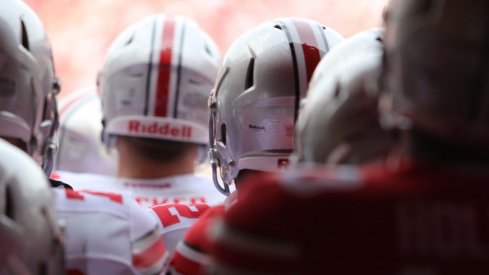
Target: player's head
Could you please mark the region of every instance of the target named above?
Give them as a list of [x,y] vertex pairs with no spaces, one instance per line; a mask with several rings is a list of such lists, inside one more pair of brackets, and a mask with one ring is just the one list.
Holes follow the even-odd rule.
[[64,264],[63,243],[60,229],[56,221],[50,188],[43,172],[38,165],[30,157],[10,144],[0,140],[0,226],[0,274],[32,274],[47,275],[64,274]]
[[102,129],[100,100],[96,93],[96,87],[91,87],[76,91],[59,101],[60,124],[60,128],[58,132],[59,147],[56,157],[55,170],[83,173],[87,173],[111,175],[115,175],[116,165],[116,160],[114,155],[108,153],[107,149],[103,145],[101,141],[101,133]]
[[[313,77],[308,94],[301,109],[296,127],[296,145],[294,149],[294,160],[302,164],[312,163],[329,164],[347,163],[352,164],[360,164],[370,162],[385,157],[392,144],[390,137],[381,127],[378,118],[377,84],[381,62],[383,30],[375,29],[359,33],[350,38],[329,52],[321,61],[317,67]],[[351,55],[346,54],[350,51]]]
[[[236,40],[226,54],[210,99],[211,119],[210,131],[211,161],[216,186],[223,193],[228,193],[227,186],[237,177],[239,172],[244,170],[265,171],[276,171],[286,164],[294,142],[294,124],[298,114],[299,101],[305,96],[314,69],[322,57],[334,46],[342,41],[342,37],[333,30],[311,20],[298,18],[283,18],[268,21],[254,28]],[[224,188],[218,182],[217,165],[220,169],[220,176],[224,183]]]
[[22,149],[30,155],[42,166],[44,171],[49,174],[52,167],[53,158],[56,151],[56,143],[53,137],[57,126],[57,113],[55,96],[59,91],[59,84],[55,76],[51,48],[42,24],[37,16],[22,0],[6,0],[0,2],[0,137],[5,139]]
[[488,53],[489,33],[489,2],[482,0],[476,0],[469,3],[453,0],[418,0],[406,1],[392,0],[386,18],[385,53],[383,84],[388,92],[382,100],[383,123],[411,133],[418,133],[437,141],[432,144],[444,144],[470,151],[489,151],[489,57]]
[[358,56],[370,55],[371,53],[377,54],[382,53],[383,45],[384,28],[374,28],[359,32],[350,37],[329,52],[328,54],[318,65],[313,74],[310,85],[314,86],[316,82],[321,80],[329,74],[333,70],[348,62],[350,59],[354,59]]
[[104,67],[100,73],[98,81],[102,104],[104,127],[104,142],[111,144],[111,137],[117,136],[136,147],[134,151],[143,153],[149,158],[164,162],[166,158],[190,146],[207,146],[208,128],[208,115],[207,100],[216,76],[220,54],[214,42],[193,20],[182,17],[175,17],[160,15],[155,15],[146,18],[123,31],[114,41],[108,52]]

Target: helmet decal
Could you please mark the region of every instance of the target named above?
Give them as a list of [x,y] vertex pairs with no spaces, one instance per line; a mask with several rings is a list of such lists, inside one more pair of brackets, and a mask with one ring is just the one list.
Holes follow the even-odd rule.
[[382,43],[383,29],[370,29],[354,35],[330,51],[319,63],[314,73],[307,96],[303,102],[298,120],[296,125],[294,153],[292,158],[295,162],[306,163],[362,163],[383,158],[391,145],[390,136],[381,128],[378,120],[376,91],[380,64],[383,47]]
[[[156,91],[154,103],[154,110],[153,112],[154,116],[158,116],[162,117],[167,116],[172,116],[176,113],[169,114],[170,108],[169,104],[173,101],[168,98],[171,96],[170,89],[175,88],[176,85],[174,85],[175,79],[172,79],[172,75],[179,75],[177,74],[172,74],[172,70],[179,70],[173,66],[174,63],[173,50],[175,42],[175,34],[176,22],[175,18],[169,17],[164,20],[160,44],[161,44],[159,52],[155,52],[159,59],[155,64],[160,64],[157,77],[157,86],[155,90]],[[173,106],[174,109],[177,106]]]
[[[315,27],[321,28],[323,27],[318,25],[314,26],[308,22],[294,18],[287,20],[279,20],[280,23],[284,25],[284,30],[287,37],[288,38],[295,70],[295,107],[294,120],[297,119],[300,100],[304,96],[315,68],[321,59],[322,57],[319,49],[324,49],[326,52],[329,51],[329,45],[321,30],[314,30]],[[319,35],[315,32],[320,31]]]

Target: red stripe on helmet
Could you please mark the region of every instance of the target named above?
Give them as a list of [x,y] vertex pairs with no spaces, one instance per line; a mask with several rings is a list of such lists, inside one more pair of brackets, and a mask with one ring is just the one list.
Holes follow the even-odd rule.
[[174,40],[175,32],[175,28],[176,22],[174,18],[169,18],[165,20],[163,30],[161,45],[159,64],[158,69],[158,78],[156,94],[154,113],[155,116],[167,116],[169,95],[170,89],[170,80],[172,69],[172,51]]
[[315,69],[317,65],[321,59],[321,55],[318,47],[318,43],[314,34],[312,27],[306,22],[301,21],[297,20],[292,20],[292,22],[296,28],[302,43],[302,48],[304,56],[307,73],[307,81],[309,82]]

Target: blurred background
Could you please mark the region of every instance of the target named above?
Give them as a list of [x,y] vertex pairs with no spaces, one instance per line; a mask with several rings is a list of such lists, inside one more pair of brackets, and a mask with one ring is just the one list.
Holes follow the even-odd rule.
[[52,44],[57,72],[63,83],[61,97],[80,88],[95,84],[96,74],[103,64],[105,53],[111,42],[124,28],[148,15],[156,13],[165,13],[171,15],[184,15],[194,19],[215,39],[223,54],[233,41],[248,29],[266,20],[278,17],[290,16],[307,17],[318,21],[334,29],[347,37],[361,30],[382,25],[381,15],[388,0],[158,0],[25,0],[37,13],[44,23]]

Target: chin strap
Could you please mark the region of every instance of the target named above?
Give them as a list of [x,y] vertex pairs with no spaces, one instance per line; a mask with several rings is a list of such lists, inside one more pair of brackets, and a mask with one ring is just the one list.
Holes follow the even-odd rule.
[[209,151],[209,159],[212,170],[212,176],[214,184],[214,185],[219,192],[226,196],[229,196],[230,192],[230,190],[228,184],[224,183],[225,182],[220,183],[218,177],[217,169],[218,165],[217,161],[216,150],[215,148],[210,148]]

